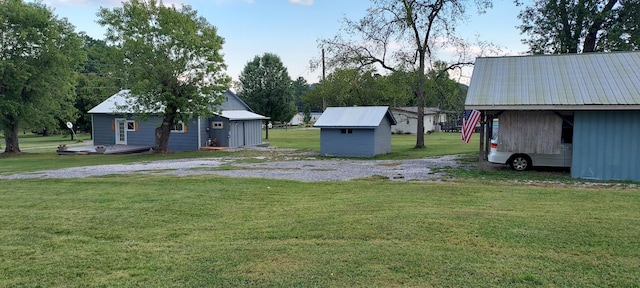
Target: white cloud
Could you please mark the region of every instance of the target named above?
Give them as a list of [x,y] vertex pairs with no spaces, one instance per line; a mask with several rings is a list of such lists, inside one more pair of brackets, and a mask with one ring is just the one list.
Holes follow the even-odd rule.
[[297,4],[307,6],[311,6],[313,4],[313,0],[289,0],[289,3],[293,4]]

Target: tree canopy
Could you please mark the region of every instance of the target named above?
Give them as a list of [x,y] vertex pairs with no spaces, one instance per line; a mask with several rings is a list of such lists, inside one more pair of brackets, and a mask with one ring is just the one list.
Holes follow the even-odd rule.
[[[381,75],[370,69],[336,69],[323,80],[303,95],[303,102],[313,107],[330,106],[373,106],[378,105],[394,107],[416,106],[416,101],[411,84],[415,82],[415,73],[403,71],[395,71],[387,75]],[[429,70],[425,86],[429,91],[425,98],[425,107],[436,107],[442,110],[453,112],[461,112],[464,107],[465,94],[460,92],[460,85],[449,78],[446,69],[441,66],[447,63],[442,62],[433,64],[439,69]]]
[[[426,88],[428,76],[427,71],[437,68],[432,65],[437,58],[436,51],[444,45],[456,45],[461,51],[465,51],[465,43],[455,36],[456,24],[466,16],[467,1],[463,0],[372,0],[373,6],[367,10],[367,14],[358,21],[344,19],[344,35],[338,35],[332,39],[325,39],[320,41],[320,46],[327,50],[329,66],[338,67],[380,67],[389,71],[407,71],[413,74],[410,85],[418,107],[416,148],[424,148],[424,116],[425,94],[429,92]],[[467,64],[471,64],[471,60],[464,57],[469,55],[459,55],[460,59],[446,65],[445,70]],[[475,1],[480,11],[491,6],[491,2],[487,0]],[[448,41],[435,41],[439,38]]]
[[[530,36],[522,42],[527,44],[532,52],[536,54],[549,54],[618,51],[631,51],[640,49],[640,0],[536,0],[529,6],[525,6],[518,17],[524,23],[519,27],[522,33]],[[523,5],[521,1],[516,0],[516,4]]]
[[221,102],[221,95],[229,88],[230,78],[224,73],[225,65],[221,51],[224,39],[217,35],[217,29],[188,5],[182,5],[179,9],[174,6],[170,7],[157,0],[132,0],[119,7],[111,10],[104,8],[100,9],[98,23],[107,27],[106,40],[118,48],[121,53],[121,76],[137,100],[127,105],[140,115],[151,115],[159,112],[162,122],[156,129],[156,153],[168,153],[168,141],[173,126],[181,121],[186,121],[195,117],[210,115]]
[[270,117],[273,121],[282,122],[288,122],[298,111],[293,96],[293,88],[292,81],[285,66],[277,55],[270,53],[266,53],[261,56],[255,56],[253,60],[249,61],[245,66],[239,77],[240,83],[238,96],[250,107],[257,113]]
[[83,44],[82,48],[87,55],[87,60],[79,67],[79,71],[76,89],[77,97],[74,105],[82,117],[77,118],[75,128],[82,131],[92,131],[91,115],[87,114],[88,111],[120,90],[124,87],[123,83],[119,77],[113,77],[114,71],[116,71],[115,65],[115,61],[118,51],[115,47],[107,45],[105,41],[94,39],[86,35],[82,35]]
[[60,121],[70,121],[78,116],[73,106],[75,95],[75,77],[78,66],[86,57],[81,49],[81,40],[74,31],[74,27],[64,19],[58,19],[48,7],[39,2],[25,3],[21,0],[0,0],[0,29],[1,33],[0,60],[0,124],[5,136],[5,153],[19,153],[18,132],[21,125],[48,127],[58,127]]

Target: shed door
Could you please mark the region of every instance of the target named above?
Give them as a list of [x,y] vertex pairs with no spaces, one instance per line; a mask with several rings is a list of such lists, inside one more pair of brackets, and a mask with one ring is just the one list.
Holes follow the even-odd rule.
[[235,140],[235,147],[244,147],[245,145],[245,139],[244,122],[240,121],[235,121],[233,125],[235,127],[231,128],[235,131],[232,133]]
[[116,138],[115,144],[127,145],[127,129],[126,131],[127,125],[127,120],[125,119],[115,119],[115,140]]

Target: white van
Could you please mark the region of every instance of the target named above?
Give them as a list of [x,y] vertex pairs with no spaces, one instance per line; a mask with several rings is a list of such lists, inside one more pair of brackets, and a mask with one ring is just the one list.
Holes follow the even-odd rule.
[[553,167],[571,167],[572,159],[572,143],[562,143],[560,154],[532,154],[524,153],[502,152],[498,152],[498,133],[491,140],[491,148],[488,157],[488,161],[492,163],[503,164],[508,164],[513,170],[520,171],[526,170],[534,166]]

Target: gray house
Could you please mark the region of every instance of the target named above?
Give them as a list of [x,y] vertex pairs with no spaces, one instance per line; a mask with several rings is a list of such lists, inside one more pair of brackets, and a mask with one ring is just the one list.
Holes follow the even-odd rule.
[[[575,178],[602,180],[625,180],[640,181],[640,52],[603,53],[477,58],[465,105],[466,109],[475,109],[482,112],[484,123],[492,123],[492,119],[498,119],[501,146],[524,150],[508,152],[544,153],[550,154],[559,153],[560,142],[572,143],[571,175]],[[491,125],[486,125],[485,130],[491,132]],[[489,143],[486,134],[483,143]],[[482,148],[488,150],[488,144]]]
[[391,152],[391,126],[396,124],[396,120],[387,106],[372,106],[368,107],[331,107],[327,108],[313,126],[321,129],[320,140],[320,154],[324,156],[365,157],[372,157],[379,154],[383,154]]
[[[169,140],[169,151],[194,151],[212,146],[234,148],[249,146],[254,146],[262,144],[262,123],[269,118],[253,113],[249,107],[230,90],[224,93],[224,102],[218,109],[222,112],[211,118],[196,117],[184,123],[182,122],[176,123]],[[129,101],[135,101],[135,97],[130,94],[129,90],[122,90],[87,112],[92,116],[92,135],[95,145],[128,145],[153,147],[155,143],[155,129],[161,124],[161,118],[157,117],[142,120],[130,111],[122,111],[121,107]]]

